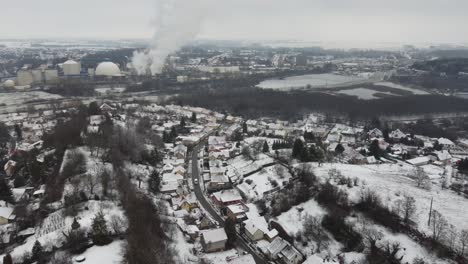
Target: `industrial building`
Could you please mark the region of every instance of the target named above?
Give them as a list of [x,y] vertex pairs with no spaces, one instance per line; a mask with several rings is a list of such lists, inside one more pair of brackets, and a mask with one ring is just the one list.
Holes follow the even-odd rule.
[[64,76],[79,76],[81,72],[81,65],[80,63],[73,60],[68,60],[62,64],[62,67]]

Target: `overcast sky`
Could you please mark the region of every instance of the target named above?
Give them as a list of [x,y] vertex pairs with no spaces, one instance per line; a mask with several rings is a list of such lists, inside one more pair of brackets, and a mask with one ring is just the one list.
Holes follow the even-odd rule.
[[[310,41],[337,42],[389,42],[408,43],[423,42],[468,43],[468,0],[283,0],[185,0],[190,2],[209,1],[202,12],[203,20],[198,38],[221,39],[230,39],[281,40],[290,39]],[[0,20],[0,38],[63,37],[122,38],[150,38],[153,31],[151,24],[156,18],[154,8],[156,0],[80,0],[76,1],[62,0],[0,0],[1,11]]]

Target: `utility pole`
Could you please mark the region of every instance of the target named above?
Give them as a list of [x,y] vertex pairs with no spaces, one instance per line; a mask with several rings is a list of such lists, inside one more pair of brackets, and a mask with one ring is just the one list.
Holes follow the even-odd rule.
[[429,213],[428,226],[430,226],[430,223],[432,215],[433,200],[433,196],[431,199],[430,209]]

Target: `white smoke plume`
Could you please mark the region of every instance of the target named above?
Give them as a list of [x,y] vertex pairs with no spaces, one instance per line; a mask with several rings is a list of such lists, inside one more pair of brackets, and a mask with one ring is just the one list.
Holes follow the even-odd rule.
[[132,60],[133,67],[139,75],[146,74],[149,68],[152,75],[161,73],[165,63],[166,58],[172,53],[176,51],[196,37],[199,31],[205,11],[205,0],[156,0],[156,16],[153,25],[155,31],[149,47],[144,51],[139,52],[135,51]]

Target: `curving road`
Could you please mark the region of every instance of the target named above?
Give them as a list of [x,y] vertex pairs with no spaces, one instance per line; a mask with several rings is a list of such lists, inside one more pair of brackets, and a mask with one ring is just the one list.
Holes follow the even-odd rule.
[[[191,179],[196,197],[200,204],[204,209],[207,212],[218,222],[220,227],[224,227],[224,220],[212,206],[207,200],[199,184],[203,184],[203,177],[200,177],[200,169],[198,161],[198,155],[200,148],[204,147],[206,138],[200,141],[193,149],[191,154],[192,168],[192,177]],[[252,249],[246,241],[237,232],[237,238],[236,243],[244,250],[251,254],[254,258],[257,264],[266,264],[268,263],[259,253]],[[198,184],[195,184],[195,179],[199,179]]]

